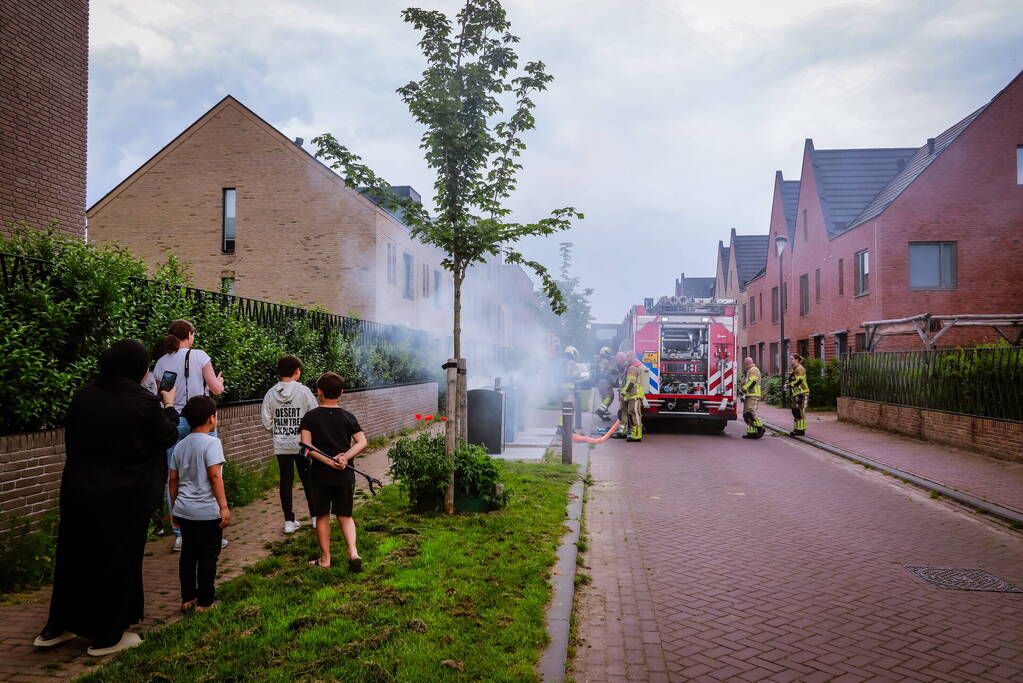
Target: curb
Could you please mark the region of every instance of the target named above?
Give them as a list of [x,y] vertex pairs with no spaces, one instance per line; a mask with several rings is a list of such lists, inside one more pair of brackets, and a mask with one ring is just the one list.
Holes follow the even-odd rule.
[[[567,514],[565,525],[569,530],[562,536],[553,573],[550,580],[554,592],[545,612],[545,619],[550,642],[543,652],[535,669],[543,681],[560,682],[564,680],[567,665],[570,630],[574,601],[575,580],[577,568],[576,564],[585,486],[583,480],[573,482],[569,492],[570,497],[566,506]],[[581,475],[585,475],[588,468],[589,448],[572,449],[577,458],[576,465]]]
[[[793,439],[861,465],[867,465],[886,474],[896,477],[925,490],[936,493],[984,513],[1015,525],[1023,526],[1023,513],[982,499],[911,473],[858,454],[806,436],[789,436]],[[764,421],[764,426],[773,431],[787,435],[789,431]]]

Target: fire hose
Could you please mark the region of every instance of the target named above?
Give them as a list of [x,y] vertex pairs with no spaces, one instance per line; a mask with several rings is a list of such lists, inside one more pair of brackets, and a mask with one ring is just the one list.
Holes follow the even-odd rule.
[[[371,494],[375,495],[376,491],[375,486],[383,487],[383,482],[376,478],[355,468],[351,465],[347,463],[346,468],[351,470],[354,474],[362,476],[366,478]],[[310,450],[336,462],[336,457],[333,457],[309,444],[300,441],[300,452],[303,456],[308,458]]]
[[574,442],[583,442],[591,444],[598,444],[603,442],[610,438],[620,425],[621,424],[620,420],[616,420],[614,423],[603,436],[596,438],[584,436],[573,433],[572,438]]

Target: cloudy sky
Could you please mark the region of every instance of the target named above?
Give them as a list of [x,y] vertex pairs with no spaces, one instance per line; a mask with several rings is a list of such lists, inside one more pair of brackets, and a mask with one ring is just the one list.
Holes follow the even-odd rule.
[[[677,274],[713,275],[715,248],[733,226],[741,233],[767,233],[774,170],[797,177],[804,139],[811,136],[818,148],[918,146],[991,98],[1023,67],[1023,25],[1019,0],[506,0],[523,59],[541,59],[556,78],[549,91],[538,96],[537,129],[529,135],[519,190],[511,204],[519,221],[540,218],[553,208],[572,204],[587,217],[565,236],[524,244],[525,253],[556,268],[558,241],[574,242],[576,273],[594,291],[594,311],[599,321],[617,322],[631,303],[670,292]],[[332,132],[393,184],[411,184],[425,195],[434,182],[418,151],[419,132],[394,90],[418,75],[423,67],[415,32],[399,19],[409,0],[92,0],[88,194],[90,206],[226,94],[232,94],[290,137]],[[456,13],[458,0],[423,0],[417,5]]]

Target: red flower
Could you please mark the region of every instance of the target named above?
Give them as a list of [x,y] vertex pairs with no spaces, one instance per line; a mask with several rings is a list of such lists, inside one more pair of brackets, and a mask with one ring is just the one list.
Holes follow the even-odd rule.
[[418,420],[422,419],[422,415],[420,414],[416,414],[415,417],[416,420]]
[[447,418],[445,417],[440,417],[441,421],[445,421],[446,423]]
[[434,418],[433,417],[432,415],[427,415],[425,418],[425,420],[430,421]]

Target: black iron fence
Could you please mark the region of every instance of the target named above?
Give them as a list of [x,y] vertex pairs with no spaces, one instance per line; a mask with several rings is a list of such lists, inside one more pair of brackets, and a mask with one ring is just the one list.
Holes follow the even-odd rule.
[[845,397],[981,417],[1023,422],[1023,347],[1003,347],[918,351],[900,351],[851,354],[842,360],[840,396]]

